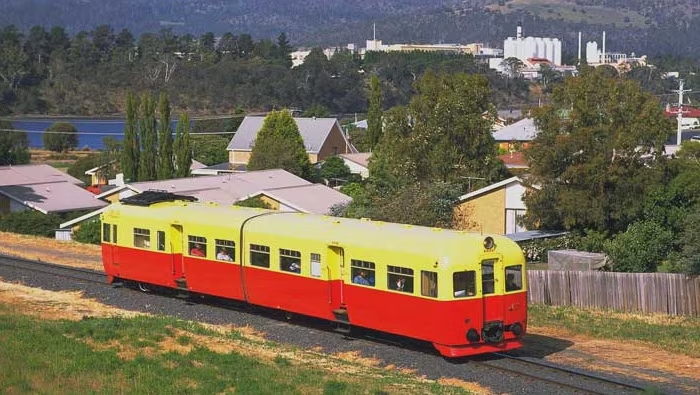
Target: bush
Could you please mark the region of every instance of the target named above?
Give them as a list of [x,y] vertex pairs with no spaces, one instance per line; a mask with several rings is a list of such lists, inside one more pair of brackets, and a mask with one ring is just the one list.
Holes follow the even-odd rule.
[[46,129],[45,133],[43,135],[44,148],[56,152],[64,152],[76,148],[78,144],[78,138],[77,129],[71,123],[61,122],[56,122]]
[[62,217],[55,214],[46,214],[30,209],[19,212],[13,212],[0,217],[0,231],[48,237],[55,237],[55,231],[64,220]]
[[640,221],[629,226],[626,232],[619,234],[612,240],[605,243],[604,252],[611,258],[613,270],[619,272],[656,272],[658,266],[667,256],[673,242],[673,235],[670,231],[653,221]]
[[90,244],[94,244],[99,245],[101,242],[101,223],[99,219],[94,219],[83,222],[79,227],[73,234],[73,240],[78,242]]

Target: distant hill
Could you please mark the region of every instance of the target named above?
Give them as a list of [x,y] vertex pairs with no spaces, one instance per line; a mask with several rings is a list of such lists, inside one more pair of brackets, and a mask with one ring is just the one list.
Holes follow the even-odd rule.
[[526,35],[560,37],[564,42],[564,51],[572,55],[577,52],[577,31],[583,31],[585,41],[600,40],[604,29],[607,33],[609,50],[653,55],[666,54],[700,57],[700,1],[694,0],[394,0],[233,0],[3,0],[0,25],[14,24],[25,30],[34,25],[63,26],[70,32],[89,31],[99,24],[110,24],[116,31],[126,28],[136,35],[171,27],[175,32],[199,34],[209,31],[219,34],[229,31],[235,34],[250,33],[255,38],[273,38],[284,31],[292,43],[298,45],[342,45],[352,42],[362,45],[372,34],[372,25],[376,23],[378,38],[386,42],[455,42],[462,43],[478,41],[500,47],[504,38],[514,35],[515,25],[522,21]]

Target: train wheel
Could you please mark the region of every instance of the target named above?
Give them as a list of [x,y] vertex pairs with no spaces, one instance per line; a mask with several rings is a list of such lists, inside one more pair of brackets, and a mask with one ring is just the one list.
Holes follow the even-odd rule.
[[147,286],[142,283],[138,283],[138,288],[143,292],[150,292],[150,290]]
[[292,320],[293,316],[293,314],[289,312],[285,312],[285,318],[288,320]]

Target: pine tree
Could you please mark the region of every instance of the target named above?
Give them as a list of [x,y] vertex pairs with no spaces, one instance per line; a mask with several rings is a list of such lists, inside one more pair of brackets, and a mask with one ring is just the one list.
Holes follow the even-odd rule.
[[369,142],[370,150],[374,149],[380,140],[382,133],[382,126],[381,93],[379,79],[376,75],[371,77],[370,84],[370,90],[369,105],[367,119],[367,133]]
[[176,134],[174,145],[175,163],[175,174],[177,178],[181,178],[189,176],[192,159],[192,151],[190,133],[190,122],[187,114],[182,114],[177,125]]
[[143,93],[141,103],[141,116],[139,124],[140,128],[141,149],[138,176],[138,181],[148,181],[156,179],[157,136],[156,129],[155,108],[155,104],[152,94]]
[[174,173],[173,156],[173,143],[170,116],[170,106],[167,94],[161,92],[159,99],[159,117],[160,115],[159,126],[158,141],[159,145],[158,154],[158,165],[156,171],[158,179],[168,179],[172,178]]
[[121,169],[125,179],[132,182],[138,180],[138,171],[140,147],[138,132],[138,120],[137,116],[138,106],[137,100],[134,94],[129,91],[126,97],[126,119],[124,135],[123,149],[121,155]]
[[266,118],[261,129],[257,135],[250,159],[247,165],[247,170],[283,169],[307,180],[311,180],[313,175],[312,167],[305,149],[303,139],[300,134],[296,123],[288,111],[284,110],[277,112],[271,112]]

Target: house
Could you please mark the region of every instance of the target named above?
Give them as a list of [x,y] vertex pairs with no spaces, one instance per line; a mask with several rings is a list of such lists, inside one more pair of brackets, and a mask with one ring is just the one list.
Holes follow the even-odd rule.
[[459,202],[455,208],[455,218],[457,218],[455,225],[458,229],[503,235],[522,232],[527,230],[519,223],[520,218],[526,213],[526,207],[523,201],[527,188],[520,177],[512,177],[510,178],[466,194],[459,197]]
[[537,135],[538,131],[532,118],[525,118],[512,124],[504,127],[494,132],[493,136],[500,148],[504,150],[509,150],[513,149],[513,144],[519,144],[525,149]]
[[115,202],[124,198],[149,190],[164,190],[182,195],[193,196],[204,202],[214,202],[224,205],[229,205],[253,197],[259,197],[275,209],[297,211],[316,214],[328,214],[334,205],[349,203],[350,197],[321,184],[313,184],[293,174],[281,169],[264,170],[220,175],[129,183],[125,183],[96,196],[104,201]]
[[348,154],[340,154],[339,156],[345,163],[350,169],[351,173],[360,175],[364,179],[369,178],[369,173],[368,164],[371,153],[352,153]]
[[85,210],[93,210],[106,206],[106,203],[95,199],[93,194],[81,187],[83,182],[51,166],[41,165],[0,166],[0,215],[32,209],[46,214]]
[[[309,159],[312,164],[322,161],[326,157],[339,154],[356,153],[357,151],[350,143],[343,132],[341,127],[336,118],[314,118],[294,118],[304,143]],[[229,151],[229,163],[235,168],[240,168],[248,163],[257,134],[262,127],[265,117],[257,116],[246,116],[226,149]]]
[[527,170],[529,167],[529,163],[526,158],[523,151],[518,151],[512,150],[509,152],[498,156],[498,157],[512,173],[523,171]]

